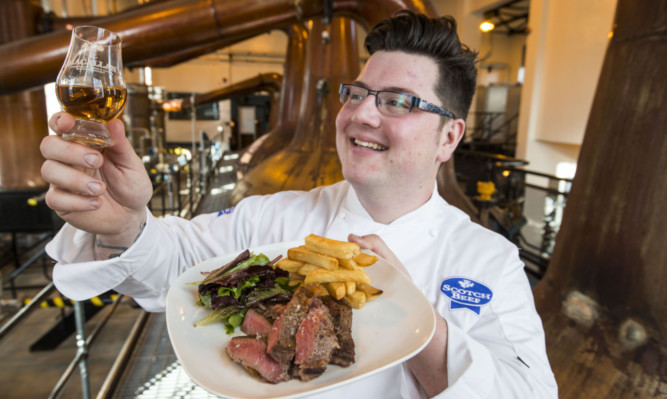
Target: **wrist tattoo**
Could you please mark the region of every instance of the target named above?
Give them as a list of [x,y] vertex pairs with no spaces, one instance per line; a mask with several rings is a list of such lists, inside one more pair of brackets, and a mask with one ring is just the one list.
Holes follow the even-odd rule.
[[[93,255],[95,260],[100,260],[101,258],[110,259],[118,257],[127,250],[130,246],[119,246],[107,245],[105,244],[95,236],[94,241]],[[147,221],[143,220],[139,227],[139,231],[132,244],[137,241],[144,229]]]

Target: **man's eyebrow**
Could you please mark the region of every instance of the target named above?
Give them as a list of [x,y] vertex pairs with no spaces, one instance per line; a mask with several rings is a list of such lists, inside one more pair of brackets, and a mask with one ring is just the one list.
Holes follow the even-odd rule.
[[[411,95],[417,97],[419,96],[413,91],[407,88],[393,86],[387,87],[378,90],[383,91],[387,91]],[[351,84],[358,86],[363,87],[367,89],[373,90],[375,89],[370,89],[367,85],[362,82],[358,81],[355,81]]]

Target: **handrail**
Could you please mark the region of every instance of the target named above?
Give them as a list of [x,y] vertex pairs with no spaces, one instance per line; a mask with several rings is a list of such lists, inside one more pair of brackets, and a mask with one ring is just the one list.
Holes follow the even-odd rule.
[[[106,324],[111,316],[115,312],[124,295],[119,295],[114,301],[104,318],[99,322],[89,336],[82,342],[76,344],[79,348],[75,356],[51,392],[49,399],[54,399],[59,397],[65,385],[80,362],[85,362],[88,354],[88,348],[93,342],[97,338],[98,334]],[[84,397],[89,395],[90,391],[87,376],[87,371],[82,371],[82,380]],[[84,316],[83,311],[75,312],[76,322],[81,324],[86,321],[82,319]],[[76,302],[75,305],[80,307],[84,304],[80,302]],[[78,334],[83,335],[80,331]],[[84,337],[77,337],[81,339]]]
[[534,175],[547,178],[551,180],[564,181],[569,183],[573,183],[573,179],[569,178],[560,177],[553,175],[541,172],[524,169],[517,168],[513,167],[504,167],[504,169],[514,172],[523,173]]
[[[16,298],[17,294],[17,289],[15,281],[18,276],[29,267],[42,257],[46,252],[44,248],[43,248],[35,254],[18,268],[13,271],[10,275],[8,279],[12,293],[13,297]],[[42,243],[53,237],[50,233],[49,235],[40,241],[40,245]]]
[[[500,125],[496,127],[492,126],[495,120],[500,117],[507,114],[504,112],[494,112],[476,111],[470,113],[468,120],[476,121],[470,123],[470,138],[474,141],[479,141],[483,142],[488,141],[495,136],[501,133],[505,132],[505,141],[509,142],[512,139],[516,138],[517,133],[516,129],[510,129],[511,126],[517,122],[519,116],[518,112],[504,119]],[[478,125],[477,121],[478,119],[482,119]]]
[[7,322],[0,328],[0,341],[14,328],[27,316],[41,303],[41,299],[51,292],[55,287],[53,282],[51,282],[43,288],[33,299],[33,300],[23,307]]
[[145,325],[149,315],[147,311],[142,311],[136,320],[126,340],[102,386],[98,392],[97,399],[103,399],[110,398],[116,388],[120,378],[120,373],[122,373],[126,366],[132,351],[134,350]]
[[543,187],[538,185],[528,183],[524,183],[524,186],[530,188],[546,192],[549,194],[556,195],[561,195],[565,197],[567,197],[569,193],[560,191],[552,188],[547,187]]

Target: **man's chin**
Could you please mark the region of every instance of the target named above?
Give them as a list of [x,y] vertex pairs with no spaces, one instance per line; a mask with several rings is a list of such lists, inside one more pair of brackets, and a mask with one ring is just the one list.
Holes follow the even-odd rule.
[[371,176],[367,174],[343,173],[345,180],[352,185],[356,189],[363,189],[365,190],[370,189],[377,184],[377,177]]

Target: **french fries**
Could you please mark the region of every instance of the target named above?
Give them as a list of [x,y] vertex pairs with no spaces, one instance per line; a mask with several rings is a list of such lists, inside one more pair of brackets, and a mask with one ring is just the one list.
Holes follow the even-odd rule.
[[347,269],[354,270],[362,270],[360,266],[357,264],[355,260],[351,258],[349,259],[342,258],[340,259],[339,260],[339,265]]
[[369,254],[364,253],[360,253],[354,257],[354,260],[357,265],[362,267],[366,267],[370,266],[376,262],[377,262],[378,258],[377,256]]
[[288,249],[288,256],[277,262],[275,266],[289,272],[295,283],[307,286],[317,294],[322,296],[329,295],[335,299],[343,301],[355,309],[361,309],[367,302],[376,298],[382,294],[382,290],[371,286],[371,280],[363,268],[373,265],[378,260],[377,256],[361,252],[359,245],[354,243],[339,241],[311,234],[304,239],[305,245]]
[[315,252],[304,246],[292,248],[288,249],[288,258],[306,263],[312,264],[329,270],[334,270],[338,268],[338,259],[327,255]]
[[320,269],[318,266],[310,264],[303,264],[303,266],[299,268],[298,272],[297,273],[303,276],[307,276],[310,272],[315,270]]
[[347,294],[351,294],[355,292],[356,290],[356,285],[357,283],[353,281],[346,281],[345,283],[344,281],[345,289],[345,290]]
[[304,266],[304,262],[298,261],[291,259],[287,258],[283,258],[277,262],[275,266],[279,268],[289,272],[298,272],[299,269],[303,266]]
[[346,294],[346,287],[344,283],[340,282],[329,282],[331,283],[326,283],[325,287],[326,287],[329,293],[334,299],[339,300],[343,298]]
[[328,270],[320,268],[309,272],[306,276],[304,284],[317,283],[346,282],[347,281],[361,282],[370,284],[371,280],[365,272],[361,270],[350,270],[346,269]]
[[348,259],[360,254],[360,249],[359,245],[355,243],[339,241],[330,239],[312,234],[305,238],[305,246],[313,251],[317,252],[337,258],[341,258]]
[[343,301],[348,304],[352,308],[357,309],[361,309],[365,304],[367,300],[366,296],[363,292],[359,291],[355,291],[354,293],[347,295],[343,298]]
[[362,283],[358,283],[355,288],[359,291],[363,291],[366,296],[368,301],[372,300],[380,296],[383,292],[383,291],[368,284]]

